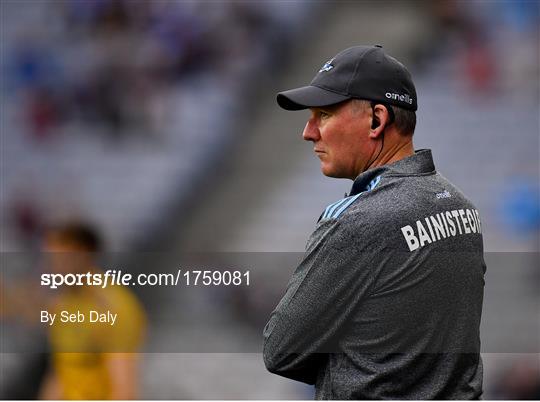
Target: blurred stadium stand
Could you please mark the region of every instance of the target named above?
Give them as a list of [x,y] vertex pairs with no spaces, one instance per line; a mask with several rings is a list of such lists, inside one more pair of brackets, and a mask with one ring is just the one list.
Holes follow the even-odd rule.
[[[192,251],[301,251],[322,209],[349,190],[350,182],[323,178],[310,147],[300,139],[306,114],[281,112],[275,104],[275,92],[308,83],[318,65],[349,45],[379,43],[410,67],[420,95],[415,147],[433,149],[437,169],[463,189],[482,212],[486,252],[539,252],[539,13],[537,1],[465,2],[379,1],[311,3],[306,1],[251,2],[127,1],[2,1],[1,193],[1,251],[22,251],[34,248],[42,225],[68,217],[85,217],[101,226],[113,250],[129,251],[159,248]],[[144,399],[293,399],[313,397],[311,388],[266,373],[259,354],[178,354],[146,353],[142,373]],[[488,267],[482,334],[495,341],[531,344],[538,351],[539,272],[533,261],[518,267]],[[524,386],[534,396],[539,354],[493,353],[484,354],[486,398],[522,398]],[[222,307],[213,313],[230,317],[240,339],[251,324]],[[173,328],[157,328],[149,346],[197,320],[179,320]],[[265,286],[283,289],[292,267],[276,267],[276,278]],[[147,305],[151,313],[169,314],[157,296]],[[180,296],[174,306],[209,302]],[[514,326],[497,326],[497,316],[513,317]],[[534,379],[516,388],[516,371]],[[248,334],[257,343],[262,328],[254,327]]]
[[168,213],[200,189],[199,185],[240,136],[236,130],[236,118],[247,105],[252,89],[260,85],[264,74],[271,74],[275,68],[273,60],[282,56],[286,41],[309,14],[306,5],[293,2],[282,7],[247,2],[59,1],[2,1],[2,57],[3,95],[2,159],[3,183],[0,204],[3,212],[2,250],[22,250],[42,225],[62,219],[82,216],[102,226],[112,250],[125,250],[152,237],[167,219]]

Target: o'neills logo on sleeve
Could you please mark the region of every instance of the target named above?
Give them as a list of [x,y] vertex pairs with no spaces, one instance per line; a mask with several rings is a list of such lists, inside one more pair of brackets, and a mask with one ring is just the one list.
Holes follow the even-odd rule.
[[397,100],[411,104],[413,103],[413,99],[407,94],[399,94],[387,92],[385,94],[386,98],[394,100]]
[[402,233],[410,251],[413,251],[428,244],[450,237],[475,233],[482,233],[481,228],[481,224],[478,211],[474,209],[461,209],[457,210],[445,211],[434,215],[428,216],[421,220],[417,220],[414,225],[407,225],[401,228]]

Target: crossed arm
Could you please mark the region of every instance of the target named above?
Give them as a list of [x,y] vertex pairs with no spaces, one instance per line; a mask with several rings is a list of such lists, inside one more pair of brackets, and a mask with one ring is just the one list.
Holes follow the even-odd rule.
[[372,281],[367,267],[363,266],[366,262],[353,246],[356,242],[344,242],[345,233],[341,232],[337,236],[334,230],[320,241],[318,245],[308,252],[293,274],[284,296],[272,313],[269,321],[264,329],[264,344],[263,353],[265,365],[270,372],[305,383],[314,384],[320,369],[325,365],[327,354],[340,351],[338,342],[346,330],[347,322],[368,290]]

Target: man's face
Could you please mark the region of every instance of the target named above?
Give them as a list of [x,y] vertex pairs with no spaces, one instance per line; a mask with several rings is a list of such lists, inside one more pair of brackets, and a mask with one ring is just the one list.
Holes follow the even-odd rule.
[[321,169],[323,174],[330,177],[355,179],[359,174],[363,172],[374,151],[375,143],[369,137],[371,122],[371,109],[362,103],[350,100],[332,106],[317,108],[311,108],[311,115],[303,131],[303,139],[314,143],[314,151],[321,161]]

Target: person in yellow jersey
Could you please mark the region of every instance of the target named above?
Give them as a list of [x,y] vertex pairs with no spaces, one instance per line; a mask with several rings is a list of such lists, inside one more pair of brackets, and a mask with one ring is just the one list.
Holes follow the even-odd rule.
[[[146,321],[143,308],[133,292],[126,287],[117,285],[95,286],[86,283],[82,285],[60,286],[50,291],[54,294],[47,312],[50,318],[48,323],[52,363],[41,390],[41,398],[48,399],[134,399],[139,397],[138,382],[139,351],[144,340]],[[96,266],[95,257],[101,246],[101,241],[95,229],[83,223],[72,223],[49,229],[44,236],[44,251],[49,262],[47,266],[51,273],[64,275],[71,274],[103,275],[103,271]]]

